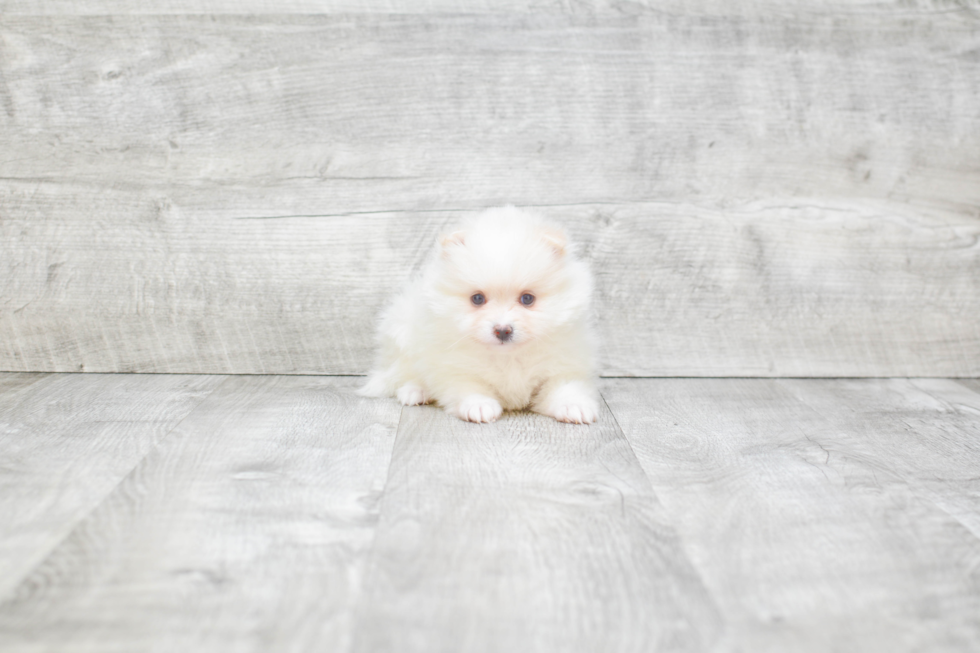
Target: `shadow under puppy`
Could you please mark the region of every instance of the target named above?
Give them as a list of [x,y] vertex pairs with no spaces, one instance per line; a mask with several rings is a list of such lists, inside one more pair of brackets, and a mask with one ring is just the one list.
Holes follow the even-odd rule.
[[593,380],[594,347],[587,317],[593,286],[589,268],[577,257],[563,230],[535,214],[510,206],[486,210],[440,241],[437,250],[419,277],[410,282],[382,314],[379,329],[380,348],[377,365],[359,394],[370,396],[396,396],[405,406],[435,402],[460,419],[476,422],[494,422],[504,410],[529,409],[567,423],[592,423],[598,418],[598,402]]

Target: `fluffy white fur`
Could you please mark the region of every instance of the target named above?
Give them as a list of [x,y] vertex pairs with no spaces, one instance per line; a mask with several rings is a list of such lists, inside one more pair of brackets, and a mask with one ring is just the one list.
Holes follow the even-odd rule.
[[[506,410],[528,409],[566,422],[589,423],[596,421],[599,407],[593,381],[593,345],[587,318],[592,291],[592,278],[585,264],[577,258],[562,229],[529,212],[509,206],[487,210],[442,239],[421,276],[407,285],[382,315],[379,330],[380,349],[378,363],[360,394],[371,396],[396,396],[405,406],[436,402],[458,418],[474,422],[493,422]],[[520,300],[527,293],[535,298],[529,307]],[[486,299],[482,305],[475,305],[472,299],[478,293]],[[513,330],[504,340],[495,333],[505,333],[508,326]]]

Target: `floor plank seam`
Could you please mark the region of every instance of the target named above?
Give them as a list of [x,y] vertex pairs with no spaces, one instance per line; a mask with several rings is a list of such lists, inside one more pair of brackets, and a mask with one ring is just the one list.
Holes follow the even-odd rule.
[[385,473],[385,480],[377,501],[377,517],[372,530],[370,542],[365,551],[363,559],[363,576],[350,601],[352,626],[350,634],[349,647],[348,651],[359,651],[358,642],[360,630],[357,626],[359,608],[371,585],[372,576],[378,572],[374,571],[375,565],[371,565],[376,556],[379,529],[384,511],[384,505],[389,489],[392,468],[395,461],[395,450],[398,444],[398,438],[405,420],[406,407],[402,406],[399,412],[398,422],[395,428],[394,436]]
[[[643,471],[644,477],[650,487],[651,493],[656,497],[656,492],[654,491],[652,482],[645,469],[643,469],[632,443],[630,439],[626,434],[614,412],[609,405],[604,394],[600,391],[600,396],[609,414],[612,418],[614,426],[619,432],[630,451],[631,454]],[[659,497],[656,499],[659,501]]]
[[36,571],[44,566],[53,554],[59,550],[70,537],[74,534],[78,527],[91,517],[102,506],[106,499],[114,494],[136,472],[149,456],[156,452],[183,423],[198,410],[201,405],[233,377],[229,376],[200,399],[195,407],[191,410],[169,430],[158,438],[125,474],[121,475],[117,483],[113,485],[83,513],[78,516],[60,538],[49,546],[42,557],[29,569],[24,572],[14,585],[12,585],[5,596],[0,596],[0,606],[6,604],[15,599],[24,583],[29,581]]

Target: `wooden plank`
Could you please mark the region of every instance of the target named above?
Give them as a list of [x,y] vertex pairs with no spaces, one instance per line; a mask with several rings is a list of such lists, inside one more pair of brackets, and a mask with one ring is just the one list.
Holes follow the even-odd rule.
[[97,506],[155,445],[165,439],[170,431],[221,382],[223,377],[62,375],[0,374],[0,598],[8,594]]
[[11,15],[95,15],[144,14],[155,15],[178,14],[288,14],[375,13],[387,14],[484,13],[549,13],[588,14],[599,12],[626,14],[641,14],[651,12],[724,16],[767,13],[778,16],[807,16],[811,14],[825,15],[830,12],[842,16],[860,12],[878,11],[910,17],[925,16],[938,10],[968,16],[971,8],[968,2],[952,6],[942,0],[918,0],[914,3],[897,0],[841,0],[824,2],[817,8],[808,0],[753,0],[734,3],[729,0],[704,0],[693,7],[682,0],[632,0],[628,5],[612,0],[277,0],[165,0],[150,6],[139,0],[0,0],[0,13]]
[[[683,545],[718,604],[726,625],[725,645],[731,650],[774,651],[860,650],[865,651],[972,650],[980,637],[980,591],[976,579],[980,540],[964,519],[969,504],[977,515],[976,469],[980,468],[975,397],[968,399],[950,381],[809,381],[676,379],[672,380],[606,380],[602,391],[678,530]],[[964,503],[951,510],[954,496]],[[939,390],[952,400],[934,397]]]
[[980,32],[966,12],[905,13],[884,9],[838,14],[831,7],[806,21],[749,4],[741,15],[658,13],[431,15],[6,17],[3,23],[2,96],[5,144],[0,176],[26,182],[63,181],[109,187],[224,189],[255,216],[485,205],[506,201],[526,204],[637,200],[722,200],[776,197],[886,197],[974,209],[980,196],[974,173],[980,157],[978,89]]
[[[427,0],[423,2],[408,0],[242,0],[169,0],[149,6],[137,0],[0,0],[0,13],[11,15],[46,15],[55,16],[78,15],[119,15],[146,14],[155,15],[178,14],[275,14],[331,14],[335,13],[424,14],[443,12],[458,13],[487,13],[537,10],[548,9],[543,3],[530,0]],[[590,2],[591,7],[579,2],[579,10],[606,8],[607,1]],[[557,0],[550,9],[561,11],[564,7],[562,1]]]
[[[158,372],[313,373],[364,373],[372,358],[374,321],[387,292],[397,287],[435,239],[444,221],[420,226],[407,222],[389,235],[390,216],[356,216],[318,221],[266,221],[213,219],[190,215],[164,198],[134,193],[95,193],[50,199],[48,214],[36,215],[26,194],[17,197],[31,217],[1,223],[11,231],[36,230],[38,248],[25,248],[17,238],[0,239],[0,263],[9,280],[0,319],[0,369],[31,370]],[[75,213],[80,202],[106,219],[105,228],[93,230],[89,222]],[[56,248],[42,244],[60,242]]]
[[370,364],[372,322],[386,294],[418,264],[438,230],[463,211],[505,202],[552,206],[551,214],[569,219],[600,275],[598,312],[605,349],[601,370],[609,375],[974,376],[980,374],[978,167],[980,163],[980,35],[964,11],[923,13],[881,5],[841,14],[811,8],[807,21],[751,2],[725,18],[715,10],[578,14],[567,14],[244,16],[6,16],[0,26],[0,120],[5,133],[0,168],[0,370],[232,373],[364,373]]
[[6,406],[8,410],[13,404],[13,398],[30,392],[29,388],[36,383],[45,379],[50,375],[46,373],[0,373],[0,406]]
[[960,379],[959,383],[964,386],[971,389],[976,392],[980,393],[980,379]]
[[22,651],[272,651],[344,650],[348,647],[351,595],[360,585],[361,559],[372,537],[399,409],[396,404],[356,398],[351,380],[301,377],[235,377],[226,381],[166,438],[0,605],[0,649]]
[[565,425],[534,414],[509,414],[491,426],[466,424],[433,407],[405,408],[399,429],[365,588],[357,609],[354,651],[486,651],[708,651],[719,634],[716,611],[680,548],[648,481],[606,408],[595,427]]
[[[756,204],[721,210],[675,203],[544,207],[541,211],[566,223],[592,265],[597,279],[596,320],[601,343],[600,370],[605,375],[732,376],[971,376],[980,373],[980,223],[975,217],[890,204]],[[193,211],[129,193],[85,195],[92,210],[111,217],[114,227],[96,231],[71,215],[80,199],[24,192],[15,197],[25,212],[47,202],[47,215],[5,222],[10,231],[38,229],[35,249],[14,238],[0,241],[8,272],[7,310],[0,313],[0,367],[11,370],[281,373],[365,373],[374,357],[374,320],[389,295],[423,262],[438,234],[465,212],[380,214],[284,220],[235,220]],[[44,242],[60,243],[46,252]]]
[[728,210],[662,206],[596,212],[599,237],[591,257],[598,281],[597,312],[604,353],[603,374],[612,375],[739,376],[834,376],[975,375],[980,363],[980,220],[965,215],[960,219],[884,205],[786,205],[761,203]]
[[825,417],[827,436],[821,441],[827,448],[841,441],[838,431],[847,433],[845,454],[872,461],[887,460],[890,470],[917,495],[929,500],[980,539],[980,395],[951,380],[939,379],[893,379],[870,384],[853,381],[814,384],[809,382],[787,381],[786,386],[805,404]]

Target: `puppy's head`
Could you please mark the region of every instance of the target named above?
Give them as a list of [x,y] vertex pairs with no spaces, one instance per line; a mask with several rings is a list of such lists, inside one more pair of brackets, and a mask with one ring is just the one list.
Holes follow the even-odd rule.
[[487,210],[441,240],[439,255],[431,285],[433,292],[432,303],[437,313],[452,321],[461,335],[492,347],[512,347],[543,338],[573,320],[580,318],[587,309],[592,289],[591,278],[585,265],[576,259],[563,230],[533,214],[511,207]]

